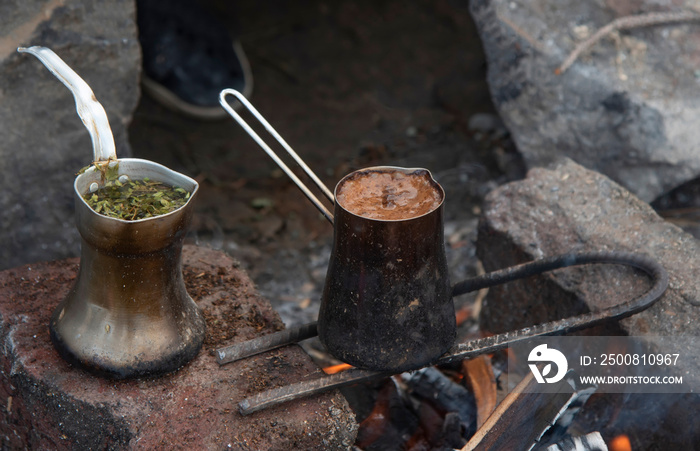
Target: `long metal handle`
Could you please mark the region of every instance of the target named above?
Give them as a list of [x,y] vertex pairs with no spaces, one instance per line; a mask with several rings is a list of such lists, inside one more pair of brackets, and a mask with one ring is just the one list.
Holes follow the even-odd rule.
[[262,124],[268,133],[274,137],[277,141],[304,171],[329,200],[334,204],[335,200],[332,193],[267,121],[241,93],[233,89],[228,88],[221,91],[219,100],[221,105],[228,113],[256,142],[277,164],[326,218],[333,224],[333,215],[316,197],[264,141],[232,107],[226,100],[226,96],[230,94],[236,97],[239,102]]
[[269,407],[308,396],[325,392],[331,389],[338,388],[360,382],[364,382],[389,376],[393,373],[379,372],[360,369],[350,369],[344,372],[326,376],[315,380],[300,382],[280,387],[259,393],[243,400],[238,404],[239,412],[243,415],[247,415]]
[[[569,254],[540,260],[488,273],[484,275],[455,285],[452,292],[455,296],[488,286],[493,286],[560,268],[589,264],[616,264],[635,267],[646,273],[653,281],[652,287],[640,297],[601,310],[504,333],[456,344],[434,364],[446,364],[456,361],[463,360],[504,349],[511,345],[536,337],[555,334],[572,332],[608,321],[625,318],[648,308],[663,295],[669,283],[669,276],[665,269],[653,259],[639,254],[620,252],[590,252],[592,253]],[[355,369],[314,380],[301,382],[259,393],[243,400],[239,404],[239,411],[244,415],[278,404],[372,378],[388,376],[389,373]]]
[[216,359],[220,366],[229,363],[264,352],[299,342],[317,335],[317,322],[313,322],[297,327],[291,328],[226,347],[220,348],[216,350]]

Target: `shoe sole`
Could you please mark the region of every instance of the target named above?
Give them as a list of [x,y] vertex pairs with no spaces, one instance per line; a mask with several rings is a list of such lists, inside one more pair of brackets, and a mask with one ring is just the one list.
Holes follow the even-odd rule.
[[[163,106],[171,110],[185,115],[194,118],[202,120],[219,120],[224,118],[229,114],[220,106],[205,107],[191,104],[184,101],[167,88],[151,79],[143,72],[141,82],[145,92]],[[250,64],[240,43],[236,40],[233,44],[233,48],[242,68],[245,82],[244,87],[243,96],[247,98],[251,95],[253,87],[253,79]],[[240,103],[236,101],[233,105],[234,109],[240,108]]]

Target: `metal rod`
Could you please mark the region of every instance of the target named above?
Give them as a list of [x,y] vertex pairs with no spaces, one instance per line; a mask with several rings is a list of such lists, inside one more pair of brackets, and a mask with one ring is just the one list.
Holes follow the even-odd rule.
[[216,354],[216,359],[220,366],[229,363],[264,352],[295,343],[317,335],[317,323],[314,322],[297,327],[287,329],[230,346],[217,349]]
[[[665,269],[653,259],[638,254],[619,252],[593,252],[589,253],[570,254],[544,259],[493,272],[455,285],[452,295],[458,295],[488,286],[492,286],[538,274],[555,269],[594,263],[618,264],[639,268],[653,279],[653,286],[643,295],[633,300],[627,301],[602,310],[503,333],[454,345],[449,351],[433,364],[439,365],[467,359],[504,349],[513,344],[541,336],[571,332],[596,325],[608,321],[625,318],[648,308],[663,295],[668,286],[669,276]],[[350,384],[379,377],[387,377],[389,373],[355,369],[310,381],[306,381],[263,392],[239,402],[239,410],[244,415],[275,405]]]
[[[483,354],[483,349],[488,348],[488,352],[494,352],[534,337],[573,332],[584,328],[588,328],[609,321],[622,319],[647,309],[663,295],[669,284],[669,277],[667,272],[658,262],[644,255],[621,252],[592,252],[590,253],[570,254],[540,260],[489,273],[471,280],[478,280],[485,284],[485,278],[492,278],[486,285],[475,284],[474,289],[478,289],[484,286],[491,286],[560,268],[589,264],[616,264],[634,267],[643,271],[653,279],[653,285],[645,294],[635,299],[595,312],[591,312],[496,335],[455,345],[438,361],[440,365],[477,356]],[[458,283],[453,290],[453,294],[467,292],[459,290]]]
[[219,100],[221,105],[229,114],[256,142],[277,164],[326,218],[333,224],[333,215],[316,197],[279,157],[275,153],[264,141],[232,107],[225,99],[228,94],[235,96],[240,103],[254,116],[288,153],[312,180],[328,199],[333,203],[336,202],[332,193],[277,132],[247,99],[239,92],[233,89],[228,88],[221,91]]
[[238,404],[239,412],[243,415],[247,415],[255,412],[281,403],[324,392],[333,388],[338,388],[356,383],[390,376],[391,373],[357,369],[349,369],[349,370],[320,378],[315,380],[296,383],[262,392],[245,399]]

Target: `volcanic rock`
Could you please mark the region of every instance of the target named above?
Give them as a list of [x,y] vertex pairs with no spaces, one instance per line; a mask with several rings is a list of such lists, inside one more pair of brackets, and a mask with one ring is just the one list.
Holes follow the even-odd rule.
[[528,167],[545,166],[564,156],[610,177],[647,202],[700,174],[700,134],[696,123],[700,113],[700,91],[698,87],[700,44],[700,21],[637,28],[613,33],[586,52],[563,74],[557,75],[555,71],[579,43],[616,18],[655,12],[691,11],[697,2],[689,0],[618,0],[590,1],[568,0],[472,0],[470,6],[482,40],[488,64],[487,79],[495,106],[510,132]]

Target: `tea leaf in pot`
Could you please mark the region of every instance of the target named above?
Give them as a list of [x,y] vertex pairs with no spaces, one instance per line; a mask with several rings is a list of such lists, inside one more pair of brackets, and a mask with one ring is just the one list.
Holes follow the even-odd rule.
[[138,220],[158,216],[169,213],[181,207],[187,203],[191,193],[180,187],[175,187],[148,179],[138,180],[127,179],[120,182],[117,167],[100,166],[96,164],[103,175],[104,185],[94,192],[84,195],[85,202],[96,212],[105,216],[125,220]]

